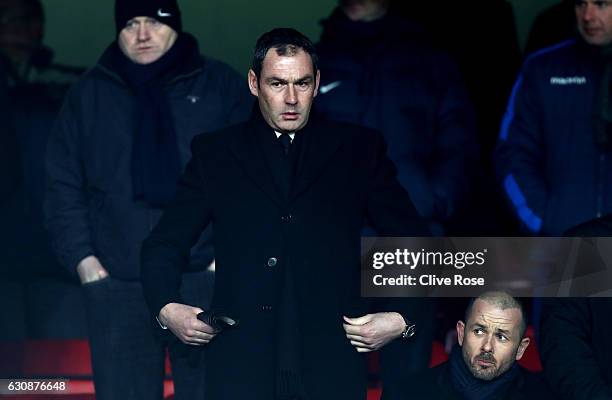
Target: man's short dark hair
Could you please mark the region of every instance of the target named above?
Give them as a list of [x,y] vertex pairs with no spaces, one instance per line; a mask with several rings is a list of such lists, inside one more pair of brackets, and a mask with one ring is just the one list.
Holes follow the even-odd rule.
[[310,56],[313,66],[313,70],[315,74],[318,69],[318,58],[315,47],[311,41],[306,36],[294,29],[290,28],[277,28],[263,34],[256,42],[252,64],[252,69],[259,79],[264,59],[270,49],[276,49],[278,56],[294,56],[300,49]]
[[517,308],[521,314],[520,335],[523,339],[527,326],[527,317],[522,302],[508,293],[503,291],[491,291],[483,293],[477,297],[470,299],[464,315],[466,325],[473,308],[473,305],[476,300],[481,300],[487,303],[495,306],[502,310]]

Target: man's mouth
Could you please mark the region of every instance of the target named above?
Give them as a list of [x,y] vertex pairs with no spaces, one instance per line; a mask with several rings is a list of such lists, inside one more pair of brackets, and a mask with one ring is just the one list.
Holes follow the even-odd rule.
[[475,360],[476,364],[482,367],[487,368],[495,365],[495,361],[493,357],[490,355],[481,355],[475,358]]
[[477,359],[476,362],[479,366],[488,368],[495,365],[495,363],[491,361],[479,359]]
[[284,120],[296,120],[299,118],[300,114],[296,112],[285,112],[281,114]]
[[597,35],[601,32],[601,28],[593,27],[585,27],[584,30],[585,34],[589,36],[593,36]]

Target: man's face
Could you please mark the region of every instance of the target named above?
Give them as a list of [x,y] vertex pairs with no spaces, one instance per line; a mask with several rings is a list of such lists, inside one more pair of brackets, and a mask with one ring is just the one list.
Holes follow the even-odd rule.
[[120,32],[118,40],[119,46],[123,53],[133,62],[139,64],[148,64],[157,60],[165,54],[173,45],[178,35],[171,27],[160,22],[153,18],[141,16],[129,20],[124,28]]
[[267,53],[264,59],[260,75],[258,78],[254,71],[250,69],[248,79],[251,93],[258,97],[259,106],[265,120],[276,132],[287,133],[298,131],[306,125],[314,97],[317,95],[319,83],[319,71],[314,72],[311,57],[300,48],[296,54],[285,56],[279,56],[275,48],[271,48]]
[[384,16],[387,11],[389,0],[340,0],[340,7],[348,18],[353,21],[369,22],[375,20]]
[[468,322],[458,321],[457,326],[458,342],[461,347],[464,361],[471,371],[472,375],[477,378],[488,381],[494,379],[509,370],[513,363],[521,358],[529,343],[529,338],[521,338],[520,332],[521,318],[521,311],[517,308],[513,308],[502,310],[498,307],[479,299],[474,302]]
[[592,45],[600,46],[604,46],[612,43],[612,0],[576,0],[575,5],[575,11],[578,29],[581,35],[586,42]]
[[43,33],[43,22],[42,17],[26,6],[25,2],[20,0],[0,0],[0,51],[10,58],[13,63],[26,62],[30,57],[33,51],[39,46],[42,41]]

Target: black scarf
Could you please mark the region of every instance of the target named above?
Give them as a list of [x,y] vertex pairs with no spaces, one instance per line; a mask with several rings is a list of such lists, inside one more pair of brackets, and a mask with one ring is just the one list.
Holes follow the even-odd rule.
[[506,397],[507,392],[511,389],[517,378],[519,373],[519,368],[516,363],[507,371],[500,376],[490,381],[481,380],[473,376],[468,366],[466,365],[461,352],[461,347],[455,346],[452,351],[449,360],[449,366],[452,384],[455,391],[461,395],[465,400],[482,400],[501,399]]
[[172,47],[161,57],[153,63],[143,65],[134,63],[125,56],[116,43],[113,60],[118,72],[135,94],[134,121],[134,136],[132,154],[132,178],[134,197],[155,206],[163,206],[173,199],[181,167],[172,109],[164,88],[167,83],[177,75],[181,67],[197,48],[197,43],[190,35],[180,34]]
[[[280,265],[274,268],[280,268],[280,287],[275,331],[276,339],[276,375],[275,400],[282,400],[307,399],[303,382],[301,364],[303,338],[301,334],[299,312],[294,276],[291,270],[290,249],[292,243],[286,241],[282,246],[285,251],[281,255]],[[296,133],[287,155],[282,155],[282,148],[273,130],[263,118],[257,104],[255,104],[252,111],[251,120],[259,139],[259,143],[271,175],[275,182],[281,196],[286,202],[290,195],[292,184],[295,179],[300,158],[304,132],[300,131]],[[291,236],[288,231],[289,226],[285,224],[283,237]]]

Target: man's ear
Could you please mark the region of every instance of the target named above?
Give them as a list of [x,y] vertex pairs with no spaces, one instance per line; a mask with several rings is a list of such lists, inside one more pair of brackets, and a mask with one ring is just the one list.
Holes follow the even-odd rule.
[[517,361],[521,359],[525,351],[529,345],[530,343],[530,338],[526,337],[522,339],[519,345],[515,359]]
[[249,87],[251,94],[257,97],[258,95],[258,78],[254,71],[250,68],[247,78]]
[[458,320],[456,325],[457,337],[459,345],[462,346],[464,338],[465,326],[464,322],[460,320]]
[[313,98],[317,96],[320,82],[320,70],[317,70],[315,80],[315,86]]

